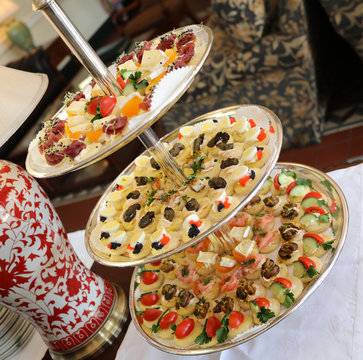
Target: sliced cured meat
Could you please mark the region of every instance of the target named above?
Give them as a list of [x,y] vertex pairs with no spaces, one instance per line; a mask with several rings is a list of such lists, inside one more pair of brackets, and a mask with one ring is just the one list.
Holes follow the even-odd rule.
[[74,160],[75,157],[78,156],[81,151],[86,148],[86,146],[83,141],[75,140],[61,152],[73,160]]
[[172,34],[167,37],[162,39],[156,48],[156,49],[164,51],[173,47],[174,42],[177,35],[176,34]]
[[64,159],[64,155],[58,152],[53,152],[55,153],[45,153],[45,158],[48,164],[53,166],[58,164]]
[[141,64],[144,51],[146,50],[150,50],[151,48],[152,42],[146,41],[144,41],[142,48],[136,53],[136,57],[137,59],[139,64]]
[[152,98],[150,94],[147,94],[144,98],[142,102],[139,106],[139,108],[145,111],[148,111],[150,109]]
[[102,128],[103,132],[110,135],[115,134],[120,134],[124,128],[127,124],[127,117],[118,117],[105,123]]
[[183,46],[189,42],[193,41],[195,38],[195,37],[194,33],[190,32],[189,32],[187,33],[186,33],[178,39],[177,44],[176,44],[178,52],[180,52],[180,50]]
[[133,59],[134,53],[129,53],[131,54],[127,54],[122,57],[119,62],[118,65],[120,65],[124,63],[129,60]]
[[181,50],[179,53],[180,54],[177,61],[176,60],[175,67],[177,69],[186,66],[194,55],[194,43],[190,42],[192,43],[187,43]]

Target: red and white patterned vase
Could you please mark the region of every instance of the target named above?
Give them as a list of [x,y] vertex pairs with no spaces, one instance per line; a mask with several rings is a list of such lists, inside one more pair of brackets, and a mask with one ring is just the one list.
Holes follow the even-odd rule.
[[59,218],[47,196],[35,180],[20,167],[7,161],[0,160],[0,303],[18,313],[30,321],[36,328],[52,352],[67,352],[81,345],[96,333],[104,323],[114,305],[115,289],[110,283],[91,272],[83,265],[75,254]]

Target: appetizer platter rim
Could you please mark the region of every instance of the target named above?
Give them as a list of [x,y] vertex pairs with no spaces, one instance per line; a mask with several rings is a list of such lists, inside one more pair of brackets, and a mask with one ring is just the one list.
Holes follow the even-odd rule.
[[[276,140],[274,145],[276,150],[271,156],[269,160],[269,164],[252,191],[231,211],[221,220],[217,222],[207,230],[197,235],[194,239],[180,245],[175,248],[163,253],[157,255],[135,260],[125,261],[112,261],[95,253],[92,249],[88,241],[91,233],[91,223],[97,221],[93,218],[98,215],[100,207],[107,196],[115,186],[120,175],[130,173],[131,168],[134,166],[134,160],[119,174],[102,195],[93,209],[89,217],[85,230],[85,243],[87,251],[91,258],[101,264],[106,266],[119,267],[138,266],[157,261],[182,251],[189,247],[194,245],[203,239],[216,231],[225,224],[239,211],[245,206],[260,189],[277,162],[282,144],[282,126],[280,121],[276,114],[269,109],[263,106],[254,104],[245,104],[243,105],[234,105],[212,111],[197,117],[175,129],[160,139],[160,142],[167,141],[173,141],[176,139],[180,129],[185,126],[192,125],[210,119],[217,117],[227,116],[234,113],[237,109],[247,107],[256,107],[260,110],[264,111],[267,118],[271,121],[275,129]],[[146,150],[138,156],[148,155],[148,150]],[[266,113],[270,114],[267,117]]]
[[[153,41],[157,38],[160,38],[175,32],[182,32],[194,27],[196,27],[206,32],[208,41],[205,47],[204,52],[199,61],[189,73],[188,77],[181,84],[176,91],[173,92],[169,102],[165,103],[163,106],[148,112],[145,117],[145,120],[128,132],[126,136],[122,136],[115,142],[105,147],[100,151],[76,163],[72,163],[65,167],[58,170],[56,169],[50,168],[49,171],[43,170],[33,165],[31,155],[28,148],[28,151],[25,164],[27,172],[35,178],[52,178],[70,173],[74,171],[79,170],[95,163],[109,156],[126,145],[141,134],[150,127],[164,115],[175,104],[188,89],[199,72],[210,52],[213,41],[213,32],[208,26],[201,24],[193,24],[178,28],[157,36],[149,41]],[[64,105],[51,117],[53,118],[65,110],[66,106]],[[79,91],[84,91],[90,86],[88,84]],[[115,65],[113,64],[108,68],[110,69]]]
[[134,286],[136,281],[139,268],[135,267],[131,278],[129,296],[129,306],[132,321],[137,330],[149,344],[161,351],[172,354],[193,356],[198,355],[204,355],[223,351],[245,343],[255,338],[270,329],[299,308],[315,291],[323,282],[328,275],[339,258],[347,236],[349,220],[349,214],[347,202],[344,194],[337,183],[330,177],[321,171],[313,167],[296,163],[288,162],[278,162],[273,170],[282,169],[287,169],[296,171],[298,169],[308,171],[317,178],[327,181],[331,184],[337,198],[339,198],[341,217],[341,226],[339,239],[333,254],[330,258],[319,277],[312,281],[304,288],[302,296],[290,307],[286,309],[286,311],[275,317],[268,323],[260,325],[255,325],[256,331],[251,331],[252,328],[247,331],[248,334],[241,339],[233,339],[226,343],[214,346],[196,349],[196,348],[185,349],[164,345],[150,337],[142,328],[137,319],[135,305],[135,291]]

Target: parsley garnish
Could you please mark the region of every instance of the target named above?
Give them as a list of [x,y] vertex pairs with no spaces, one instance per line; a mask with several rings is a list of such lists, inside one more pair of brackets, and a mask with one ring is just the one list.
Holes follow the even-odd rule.
[[170,191],[163,195],[161,199],[162,202],[164,202],[168,200],[169,196],[174,194],[178,191],[172,190],[170,190]]
[[148,190],[147,194],[148,192],[148,200],[146,204],[147,206],[151,205],[151,203],[155,200],[154,197],[155,193],[156,195],[156,190],[154,190],[150,192]]
[[325,180],[320,182],[322,183],[321,184],[327,188],[330,192],[333,192],[333,190],[332,186],[329,181]]
[[247,261],[243,261],[242,264],[244,266],[248,266],[252,264],[256,261],[255,259],[251,259]]
[[208,278],[203,278],[203,281],[204,285],[210,284],[208,283],[213,280],[213,277],[206,277]]
[[259,312],[257,312],[257,316],[258,320],[262,323],[265,323],[270,319],[274,317],[275,317],[275,313],[273,312],[269,309],[267,309],[263,306],[261,306]]
[[217,329],[216,333],[218,342],[221,343],[225,342],[227,339],[228,334],[229,330],[228,325],[229,327],[229,316],[231,312],[232,311],[228,311],[223,318],[221,322],[221,328]]
[[326,204],[325,200],[319,199],[318,200],[318,206],[321,207],[326,206]]
[[283,304],[286,308],[289,308],[294,302],[294,294],[288,289],[286,289],[285,294],[286,296],[284,301]]
[[[286,170],[282,170],[281,173],[287,176],[292,177],[295,179],[296,179],[296,174],[295,172]],[[272,181],[272,178],[271,179]]]
[[301,185],[312,186],[312,181],[309,179],[298,178],[296,182],[297,182],[298,185]]
[[330,250],[334,251],[334,247],[333,249],[332,244],[334,243],[335,239],[332,240],[321,244],[320,244],[323,248],[325,250]]
[[187,265],[183,265],[181,271],[181,273],[183,277],[187,277],[188,276],[190,272],[188,267]]
[[206,327],[208,319],[206,319],[205,324],[204,324],[202,332],[200,333],[194,341],[197,344],[201,345],[209,343],[212,339],[213,338],[208,337],[208,335],[206,333]]
[[198,161],[194,161],[191,166],[192,169],[194,173],[192,174],[195,175],[196,175],[198,171],[201,171],[202,167],[202,165],[206,157],[204,154],[203,156],[198,159]]
[[319,272],[315,269],[313,265],[310,265],[308,270],[306,271],[306,275],[307,274],[309,278],[313,278],[314,276],[319,274]]
[[157,324],[153,324],[152,327],[152,331],[153,333],[157,333],[160,329],[160,322],[161,320],[170,309],[166,309],[168,310],[165,310],[159,318]]
[[151,182],[155,181],[155,177],[147,177],[147,182]]
[[142,89],[148,86],[149,84],[146,79],[140,80],[141,78],[142,73],[140,71],[136,71],[135,74],[130,74],[128,78],[128,79],[135,89]]
[[319,223],[328,223],[330,222],[330,218],[328,214],[322,214],[324,215],[320,215],[318,219]]
[[143,311],[141,311],[137,310],[136,306],[134,309],[135,309],[135,315],[138,316],[142,316],[143,315]]
[[254,216],[257,217],[263,217],[265,215],[262,211],[262,213],[260,213]]

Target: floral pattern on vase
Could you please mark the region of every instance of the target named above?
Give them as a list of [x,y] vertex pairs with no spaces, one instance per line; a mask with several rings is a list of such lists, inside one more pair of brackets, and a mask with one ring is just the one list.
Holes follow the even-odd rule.
[[74,252],[59,218],[47,196],[37,182],[20,167],[0,159],[0,303],[28,319],[37,329],[50,349],[57,352],[69,350],[81,344],[95,333],[106,319],[112,308],[114,296],[114,290],[111,284],[94,274],[83,265]]

